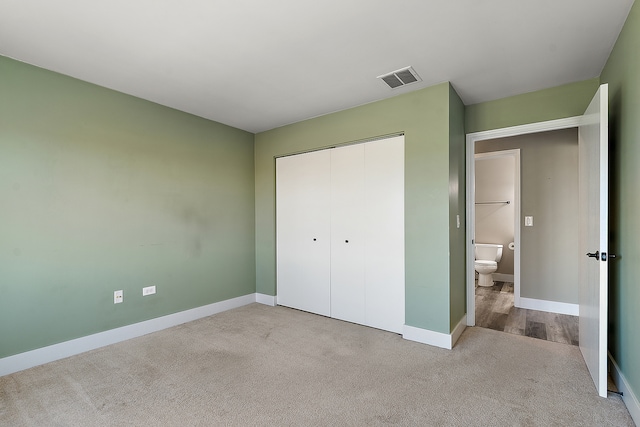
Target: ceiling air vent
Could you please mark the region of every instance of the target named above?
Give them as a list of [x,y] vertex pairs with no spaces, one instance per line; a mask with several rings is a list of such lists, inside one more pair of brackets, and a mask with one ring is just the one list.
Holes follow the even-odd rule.
[[421,81],[421,79],[412,67],[406,67],[387,74],[382,75],[377,77],[383,81],[392,89],[413,83]]

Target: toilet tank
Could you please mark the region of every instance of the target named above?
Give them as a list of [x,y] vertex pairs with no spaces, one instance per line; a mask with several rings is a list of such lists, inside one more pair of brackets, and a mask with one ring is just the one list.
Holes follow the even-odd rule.
[[475,260],[486,260],[499,262],[501,260],[503,248],[504,245],[498,244],[475,243]]

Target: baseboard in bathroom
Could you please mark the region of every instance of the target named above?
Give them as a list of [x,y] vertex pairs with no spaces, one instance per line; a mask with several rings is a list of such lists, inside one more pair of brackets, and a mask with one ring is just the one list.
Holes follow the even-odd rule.
[[505,282],[509,282],[513,283],[514,281],[514,276],[513,274],[493,273],[493,280],[496,281]]
[[544,300],[521,297],[520,296],[518,308],[528,309],[553,313],[570,315],[575,316],[579,316],[579,305],[575,304]]

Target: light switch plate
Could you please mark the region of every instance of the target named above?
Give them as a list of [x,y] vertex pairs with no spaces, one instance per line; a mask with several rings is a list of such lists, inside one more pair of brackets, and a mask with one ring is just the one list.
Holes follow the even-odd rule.
[[533,216],[525,216],[525,226],[533,226]]

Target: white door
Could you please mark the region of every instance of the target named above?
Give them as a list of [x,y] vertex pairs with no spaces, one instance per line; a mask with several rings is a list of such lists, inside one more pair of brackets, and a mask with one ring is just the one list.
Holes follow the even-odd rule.
[[404,249],[404,136],[399,136],[371,142],[333,149],[331,155],[331,316],[340,319],[394,332],[401,333],[404,325],[405,302]]
[[607,397],[607,358],[608,284],[607,279],[608,243],[608,85],[601,85],[584,115],[584,123],[579,127],[580,201],[580,208],[583,213],[581,220],[581,237],[580,248],[583,254],[580,269],[579,322],[579,337],[580,349],[600,396]]
[[404,243],[404,136],[276,159],[277,288],[278,304],[390,331],[401,333],[404,325],[405,304]]
[[366,213],[363,218],[366,225],[367,234],[365,264],[366,284],[366,325],[401,334],[405,321],[405,305],[404,196],[404,135],[365,144],[365,197]]
[[365,144],[358,144],[330,150],[331,154],[331,317],[365,325],[365,274],[364,269],[365,247],[365,217],[366,213],[364,196]]
[[277,247],[277,298],[278,304],[327,316],[331,316],[330,301],[330,154],[328,150],[324,150],[276,159],[276,205]]

